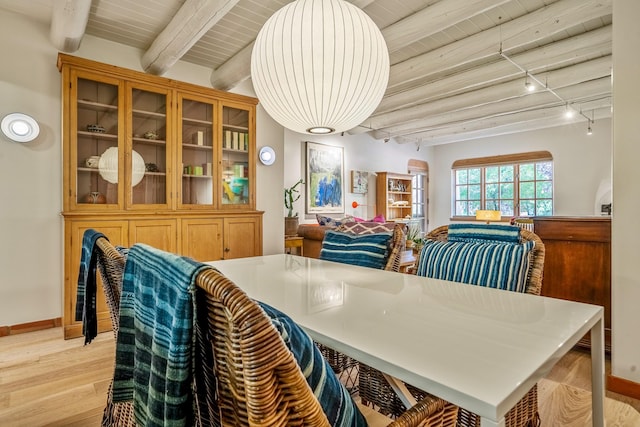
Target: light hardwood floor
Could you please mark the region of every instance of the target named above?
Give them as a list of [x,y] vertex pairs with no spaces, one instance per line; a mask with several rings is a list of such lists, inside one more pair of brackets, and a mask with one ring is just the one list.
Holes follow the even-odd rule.
[[[26,426],[99,426],[108,386],[113,369],[114,339],[111,333],[100,334],[90,345],[84,346],[82,339],[63,340],[61,327],[0,338],[0,427]],[[571,351],[554,368],[547,377],[539,383],[539,405],[543,427],[580,427],[591,425],[590,382],[590,364],[589,353],[582,351]],[[607,392],[605,411],[608,426],[632,427],[640,426],[640,401]]]

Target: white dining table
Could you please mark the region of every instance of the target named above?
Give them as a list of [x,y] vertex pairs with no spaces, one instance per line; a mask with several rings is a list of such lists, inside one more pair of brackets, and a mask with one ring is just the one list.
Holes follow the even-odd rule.
[[592,416],[593,426],[604,426],[604,351],[603,308],[599,306],[475,286],[285,254],[209,262],[253,298],[266,303],[287,314],[317,341],[387,374],[479,415],[482,427],[505,426],[505,414],[587,333],[591,332]]

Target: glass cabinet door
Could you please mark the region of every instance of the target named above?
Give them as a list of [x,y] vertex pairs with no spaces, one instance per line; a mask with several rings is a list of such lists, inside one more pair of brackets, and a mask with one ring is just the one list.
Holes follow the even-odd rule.
[[252,184],[250,179],[252,175],[250,159],[252,128],[253,117],[247,109],[223,104],[222,111],[222,188],[221,199],[223,207],[237,207],[241,206],[244,208],[251,203],[250,197]]
[[170,92],[146,87],[132,87],[129,92],[131,97],[131,118],[127,127],[127,133],[131,139],[131,150],[126,160],[127,170],[127,181],[130,191],[127,198],[129,205],[135,208],[148,208],[152,205],[168,206],[168,195],[170,190],[167,178],[168,167],[170,163],[169,151],[167,147],[167,140],[171,140],[172,136],[167,115],[167,107],[170,103]]
[[182,207],[196,208],[201,207],[212,208],[214,201],[214,175],[215,159],[213,145],[215,106],[211,101],[189,97],[179,95],[178,103],[180,120],[178,129],[179,143],[178,163],[181,189],[179,200]]
[[[118,181],[122,176],[117,168],[120,115],[120,108],[119,104],[120,84],[118,80],[101,79],[97,76],[94,80],[90,75],[73,73],[71,90],[76,92],[70,99],[75,100],[75,105],[71,105],[70,124],[70,161],[75,164],[75,175],[71,167],[71,188],[75,188],[75,195],[72,200],[76,207],[89,208],[104,208],[106,204],[114,208],[120,202],[119,197]],[[115,153],[115,165],[107,160]]]

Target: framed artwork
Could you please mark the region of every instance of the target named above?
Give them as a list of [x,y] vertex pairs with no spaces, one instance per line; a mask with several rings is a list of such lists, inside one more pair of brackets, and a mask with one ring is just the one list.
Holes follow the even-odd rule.
[[351,173],[351,193],[366,194],[368,191],[368,172],[352,170]]
[[306,214],[319,213],[344,213],[344,181],[343,148],[310,142],[306,142]]

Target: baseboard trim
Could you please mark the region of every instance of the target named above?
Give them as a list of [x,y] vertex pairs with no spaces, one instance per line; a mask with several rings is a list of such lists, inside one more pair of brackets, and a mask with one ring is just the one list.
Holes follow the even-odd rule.
[[0,326],[0,337],[30,332],[52,328],[58,327],[62,327],[62,320],[59,316],[58,318],[44,320],[19,324],[8,326]]
[[640,399],[640,383],[635,382],[622,378],[611,375],[607,376],[607,390],[630,397],[636,399]]

